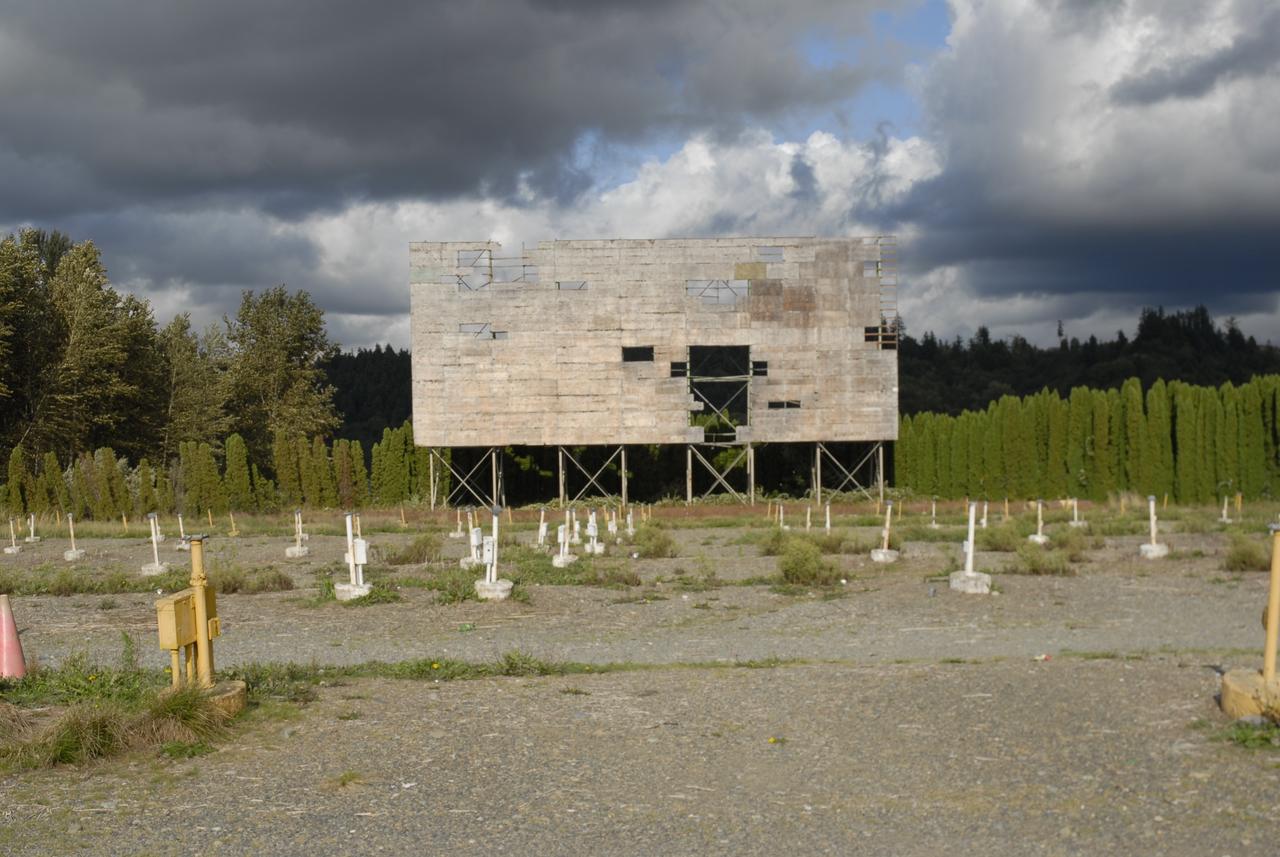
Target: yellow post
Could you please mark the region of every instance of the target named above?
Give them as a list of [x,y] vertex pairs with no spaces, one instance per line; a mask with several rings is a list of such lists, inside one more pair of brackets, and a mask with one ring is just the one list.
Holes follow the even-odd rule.
[[1280,633],[1280,530],[1273,530],[1268,603],[1267,608],[1263,673],[1264,684],[1268,686],[1275,680],[1277,649],[1277,638]]
[[1242,510],[1242,492],[1236,492],[1235,497],[1235,505],[1237,517],[1240,517]]
[[237,537],[239,533],[234,520],[234,513],[229,510],[230,529],[228,534],[232,537]]
[[1167,509],[1168,501],[1168,494],[1167,492],[1163,494],[1162,509]]
[[194,595],[195,609],[195,658],[196,676],[200,685],[207,688],[212,687],[214,666],[212,648],[210,642],[208,606],[205,593],[207,582],[203,562],[203,538],[197,535],[190,538],[190,550],[192,565],[191,577],[189,583]]
[[122,514],[123,530],[126,534],[128,531],[128,520],[126,514]]

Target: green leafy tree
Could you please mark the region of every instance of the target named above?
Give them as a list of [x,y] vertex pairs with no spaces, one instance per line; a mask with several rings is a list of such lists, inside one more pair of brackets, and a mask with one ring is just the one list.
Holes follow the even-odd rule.
[[253,458],[266,459],[275,434],[290,437],[324,435],[340,424],[332,402],[333,390],[319,365],[337,351],[326,336],[323,314],[305,291],[290,293],[282,286],[255,294],[245,291],[236,317],[226,319],[230,357],[228,377],[234,428],[245,438]]
[[215,446],[226,435],[231,421],[226,411],[228,394],[227,365],[229,358],[225,337],[214,327],[202,337],[192,331],[189,314],[183,313],[175,317],[159,334],[159,346],[163,356],[164,425],[160,445],[162,460],[166,461],[177,455],[177,445],[182,442],[204,442]]
[[1172,414],[1167,385],[1162,380],[1158,380],[1148,389],[1146,401],[1147,425],[1147,438],[1146,449],[1150,462],[1150,486],[1147,490],[1158,497],[1173,491],[1174,473]]
[[30,476],[26,463],[25,455],[21,447],[15,447],[10,454],[7,472],[5,503],[9,513],[16,516],[27,513],[29,509],[27,499]]

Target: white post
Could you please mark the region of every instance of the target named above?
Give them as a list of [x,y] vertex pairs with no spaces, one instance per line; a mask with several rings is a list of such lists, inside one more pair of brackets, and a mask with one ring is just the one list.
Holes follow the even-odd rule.
[[1078,511],[1078,499],[1073,497],[1072,500],[1072,519],[1073,523],[1078,524],[1079,520]]
[[500,508],[496,505],[492,509],[492,541],[493,541],[490,565],[486,568],[486,582],[491,583],[495,583],[497,579],[498,551],[498,533],[500,512]]
[[1043,505],[1042,500],[1037,499],[1037,535],[1043,537],[1043,516],[1042,511]]
[[830,534],[831,528],[831,514],[830,505],[828,502],[825,506],[825,531]]
[[626,530],[628,537],[633,537],[635,533],[633,514],[632,510],[629,507],[626,514]]
[[1149,506],[1149,520],[1150,544],[1153,546],[1157,544],[1157,530],[1156,501],[1154,495],[1148,496]]
[[806,519],[805,528],[807,533],[811,528],[811,507],[806,506]]
[[11,516],[9,519],[10,539],[10,546],[4,548],[4,553],[8,555],[15,555],[21,552],[21,548],[16,544],[16,532],[14,520]]
[[1224,495],[1223,499],[1221,519],[1219,520],[1223,523],[1230,523],[1231,521],[1228,515],[1228,498]]
[[969,594],[990,594],[991,578],[988,574],[975,572],[974,567],[975,541],[975,528],[977,507],[977,503],[969,503],[968,510],[968,539],[965,546],[965,566],[963,571],[954,572],[950,575],[949,584],[951,589]]
[[73,516],[70,512],[67,516],[68,520],[69,534],[72,552],[76,551]]
[[984,500],[982,516],[980,524],[981,528],[986,529],[988,526],[988,502]]
[[936,499],[931,500],[931,519],[930,528],[938,528],[938,525],[936,521]]
[[180,512],[177,516],[179,525],[180,535],[180,539],[185,541],[186,537],[184,524],[183,517]]
[[353,514],[347,512],[344,516],[345,520],[347,555],[349,570],[349,581],[352,587],[357,586],[357,569],[354,543]]
[[885,518],[885,522],[882,535],[882,550],[888,551],[890,546],[890,534],[892,518],[892,501],[889,501],[886,506]]
[[969,503],[968,528],[968,538],[966,545],[965,575],[974,575],[975,533],[976,503]]
[[150,525],[153,550],[153,561],[157,569],[160,565],[158,554],[158,525],[157,518],[155,513],[150,513],[148,517]]
[[546,534],[547,530],[546,517],[546,512],[545,507],[540,509],[539,526],[536,545],[540,547],[545,545]]
[[28,541],[32,542],[36,541],[35,524],[35,517],[33,512],[29,516],[29,534]]

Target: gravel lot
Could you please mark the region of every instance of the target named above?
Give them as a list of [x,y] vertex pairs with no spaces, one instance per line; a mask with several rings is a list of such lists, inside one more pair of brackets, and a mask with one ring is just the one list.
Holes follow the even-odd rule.
[[[1136,559],[1139,537],[1108,537],[1071,578],[998,575],[999,596],[956,596],[932,577],[948,566],[955,544],[909,543],[900,565],[879,568],[860,555],[835,556],[848,582],[832,596],[777,594],[764,585],[688,586],[708,569],[726,582],[770,575],[777,567],[735,528],[675,529],[680,556],[672,560],[618,560],[646,581],[634,588],[529,586],[527,603],[439,605],[429,590],[405,589],[403,602],[359,607],[312,603],[315,569],[341,559],[341,539],[315,535],[309,561],[285,561],[283,538],[218,539],[211,543],[211,566],[274,566],[292,574],[299,590],[220,597],[219,666],[258,660],[334,664],[425,657],[489,660],[513,649],[547,659],[646,665],[651,668],[597,675],[436,683],[364,679],[328,688],[294,720],[250,715],[240,735],[194,762],[135,757],[74,769],[31,772],[0,779],[0,851],[7,853],[276,853],[776,854],[785,848],[804,854],[1107,854],[1122,850],[1187,855],[1256,853],[1280,834],[1280,755],[1213,740],[1225,722],[1213,702],[1221,667],[1258,663],[1266,574],[1223,572],[1224,534],[1172,534],[1173,558],[1152,563]],[[28,654],[51,664],[78,650],[115,658],[123,631],[135,636],[148,663],[166,664],[154,641],[154,594],[15,597],[14,608]],[[85,539],[92,568],[130,570],[149,560],[150,546],[138,540]],[[5,562],[53,574],[65,545],[50,539]],[[727,666],[735,661],[773,657],[803,661],[761,670]],[[979,554],[977,566],[999,572],[1010,554]],[[372,535],[383,551],[406,543],[407,533]]]

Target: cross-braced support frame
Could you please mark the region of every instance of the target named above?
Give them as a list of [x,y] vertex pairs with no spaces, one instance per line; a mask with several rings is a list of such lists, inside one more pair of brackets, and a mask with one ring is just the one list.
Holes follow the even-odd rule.
[[[561,508],[568,503],[579,501],[593,486],[605,500],[618,499],[624,507],[628,505],[628,489],[627,454],[625,445],[620,445],[596,471],[592,472],[582,465],[575,456],[563,446],[557,447],[559,501]],[[568,473],[565,466],[566,460],[586,477],[587,481],[572,499],[568,499]],[[619,466],[620,493],[616,494],[605,489],[600,481],[606,471],[615,461],[620,459]]]
[[840,493],[848,486],[853,490],[861,493],[869,500],[875,499],[869,488],[858,481],[857,474],[869,462],[874,460],[874,486],[877,490],[880,501],[884,500],[884,443],[876,440],[851,469],[846,467],[828,448],[823,442],[816,442],[814,452],[813,479],[813,494],[815,503],[821,504],[824,489],[823,480],[823,461],[824,457],[834,465],[841,480],[831,492]]
[[[755,505],[755,446],[751,444],[742,445],[737,455],[733,457],[727,466],[722,470],[714,464],[693,444],[687,444],[686,449],[686,504],[691,505],[694,499],[693,479],[695,458],[713,477],[712,484],[699,497],[704,498],[715,492],[717,486],[722,487],[743,505]],[[727,476],[745,462],[748,485],[745,495],[734,488],[728,481]],[[712,448],[734,448],[734,445],[722,444],[712,444]]]
[[[499,505],[504,498],[502,456],[496,446],[487,449],[465,475],[455,468],[450,460],[441,455],[437,449],[431,447],[431,461],[437,460],[452,474],[455,484],[444,503],[446,507],[454,503],[455,497],[459,500],[466,500],[468,495],[476,501],[479,506],[489,508]],[[482,470],[487,463],[490,471],[490,491],[486,495],[482,480]],[[434,473],[431,493],[434,499]]]

